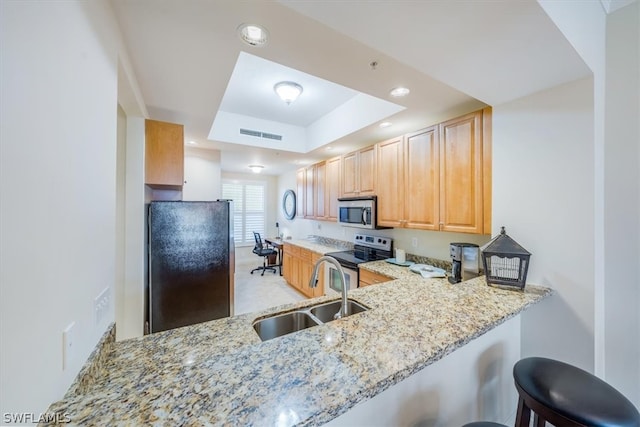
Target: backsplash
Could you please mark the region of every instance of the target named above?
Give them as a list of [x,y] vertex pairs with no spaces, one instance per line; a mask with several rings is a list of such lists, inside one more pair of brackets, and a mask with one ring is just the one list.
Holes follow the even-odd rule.
[[422,256],[411,254],[407,254],[406,257],[407,260],[420,264],[424,264],[431,265],[435,267],[443,269],[450,273],[452,269],[452,262],[450,261],[441,260],[429,257]]
[[342,240],[335,239],[322,236],[314,235],[310,235],[306,238],[315,242],[316,243],[328,246],[335,246],[342,250],[350,250],[354,248],[354,244],[353,243]]

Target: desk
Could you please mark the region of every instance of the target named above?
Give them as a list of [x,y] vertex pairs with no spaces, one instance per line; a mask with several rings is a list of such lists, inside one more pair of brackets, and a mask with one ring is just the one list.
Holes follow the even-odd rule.
[[264,240],[266,244],[267,244],[275,248],[278,252],[278,261],[277,265],[279,269],[279,273],[281,277],[282,275],[282,265],[283,247],[283,243],[281,239],[271,238],[265,238]]

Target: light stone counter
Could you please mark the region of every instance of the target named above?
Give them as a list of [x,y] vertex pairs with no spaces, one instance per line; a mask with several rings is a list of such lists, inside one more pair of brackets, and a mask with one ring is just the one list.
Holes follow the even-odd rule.
[[324,297],[255,313],[242,315],[114,343],[102,370],[84,388],[70,390],[64,399],[51,405],[49,412],[68,413],[74,425],[210,425],[259,426],[321,425],[424,368],[551,294],[550,289],[528,285],[524,292],[497,289],[487,286],[483,277],[451,286],[445,279],[425,279],[405,268],[378,261],[361,265],[372,271],[399,278],[386,283],[350,291],[350,297],[369,307],[369,311],[264,342],[260,341],[251,324],[254,320],[279,311],[289,311],[321,301],[336,298]]

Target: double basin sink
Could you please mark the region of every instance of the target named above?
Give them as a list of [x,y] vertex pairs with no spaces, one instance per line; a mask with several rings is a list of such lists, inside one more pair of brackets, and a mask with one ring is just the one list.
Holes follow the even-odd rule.
[[[338,300],[319,304],[283,314],[277,314],[273,316],[258,320],[253,323],[254,329],[263,342],[264,341],[332,321],[340,310],[342,301]],[[368,308],[351,299],[347,299],[347,316],[368,310]]]

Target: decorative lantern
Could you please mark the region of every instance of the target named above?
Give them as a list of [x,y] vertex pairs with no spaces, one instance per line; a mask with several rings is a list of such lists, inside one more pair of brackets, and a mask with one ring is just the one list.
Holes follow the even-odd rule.
[[482,249],[482,256],[485,275],[488,284],[509,288],[524,289],[526,283],[526,279],[531,253],[526,250],[506,234],[504,225],[499,235],[494,238],[486,245]]

